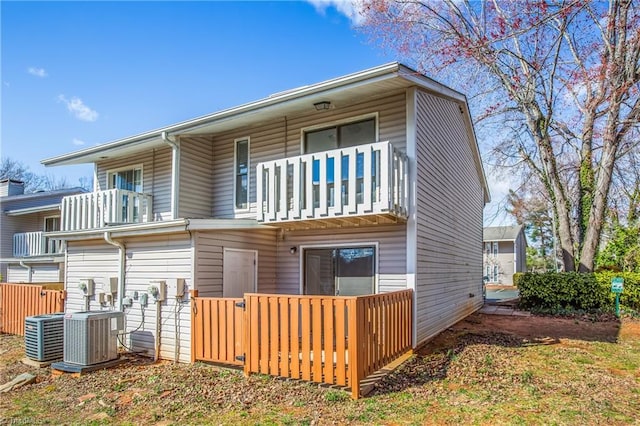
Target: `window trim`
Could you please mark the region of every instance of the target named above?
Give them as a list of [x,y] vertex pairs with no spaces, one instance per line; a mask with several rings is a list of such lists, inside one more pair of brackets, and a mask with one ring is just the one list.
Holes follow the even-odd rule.
[[300,154],[306,154],[305,145],[305,136],[307,132],[316,131],[353,123],[367,120],[373,118],[375,123],[375,140],[370,143],[374,143],[379,141],[379,112],[375,110],[375,112],[339,119],[301,128],[300,133]]
[[141,164],[130,165],[112,169],[108,169],[106,172],[106,186],[107,190],[116,189],[111,187],[111,180],[110,178],[112,174],[117,173],[123,171],[140,169],[141,184],[141,188],[140,193],[144,193],[144,170],[143,163],[139,163]]
[[[233,184],[233,204],[234,212],[239,213],[245,213],[250,211],[250,204],[249,200],[250,198],[251,178],[250,180],[251,172],[251,147],[250,136],[243,137],[234,139],[233,170],[232,174]],[[247,141],[247,208],[237,208],[237,176],[236,172],[238,163],[237,162],[237,151],[238,143]]]
[[304,251],[307,249],[329,249],[352,248],[359,248],[374,247],[374,276],[373,274],[374,281],[373,286],[374,294],[379,294],[379,261],[380,255],[379,246],[379,242],[375,241],[376,242],[337,243],[333,244],[329,243],[323,243],[299,245],[297,252],[298,253],[299,275],[299,295],[305,295],[304,290]]
[[497,257],[499,253],[499,243],[497,242],[493,242],[492,255],[495,257]]
[[47,219],[56,218],[59,220],[60,229],[61,229],[62,223],[60,219],[61,219],[61,215],[49,215],[43,217],[43,228],[42,228],[44,232],[58,232],[56,231],[47,231],[46,225],[47,221]]

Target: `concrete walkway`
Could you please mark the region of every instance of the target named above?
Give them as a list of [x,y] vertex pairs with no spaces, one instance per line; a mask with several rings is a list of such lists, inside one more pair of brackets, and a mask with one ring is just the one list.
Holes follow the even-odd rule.
[[531,313],[526,311],[520,311],[510,306],[502,306],[487,303],[477,312],[484,314],[495,315],[518,316],[526,317],[531,316]]
[[492,315],[521,316],[527,317],[531,315],[530,312],[520,311],[515,308],[519,299],[519,293],[518,289],[512,286],[507,286],[487,285],[485,303],[482,309],[477,312]]

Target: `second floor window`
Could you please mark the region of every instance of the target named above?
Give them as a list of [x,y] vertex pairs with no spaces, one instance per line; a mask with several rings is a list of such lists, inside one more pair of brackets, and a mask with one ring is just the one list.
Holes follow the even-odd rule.
[[137,192],[142,192],[142,167],[136,167],[129,169],[125,169],[109,172],[108,183],[109,189],[119,189]]
[[58,216],[51,216],[49,217],[45,217],[44,222],[44,231],[47,232],[51,232],[60,231],[60,217]]
[[333,126],[317,130],[305,131],[305,153],[312,153],[335,149],[336,148],[349,147],[367,143],[371,143],[376,142],[376,127],[375,118],[371,118],[365,120]]
[[493,255],[496,256],[498,255],[498,242],[493,242]]
[[234,185],[235,191],[235,209],[248,209],[249,173],[249,138],[244,138],[235,140],[235,154],[234,169],[235,181]]

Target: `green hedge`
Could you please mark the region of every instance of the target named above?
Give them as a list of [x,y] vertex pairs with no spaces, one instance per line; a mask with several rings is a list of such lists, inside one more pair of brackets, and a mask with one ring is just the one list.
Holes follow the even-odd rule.
[[636,311],[640,311],[640,273],[619,273],[608,271],[602,272],[582,274],[578,273],[524,273],[518,280],[518,286],[520,294],[520,306],[525,309],[543,310],[547,311],[578,310],[588,311],[613,309],[615,296],[610,290],[612,277],[624,277],[624,291],[620,299],[622,307]]

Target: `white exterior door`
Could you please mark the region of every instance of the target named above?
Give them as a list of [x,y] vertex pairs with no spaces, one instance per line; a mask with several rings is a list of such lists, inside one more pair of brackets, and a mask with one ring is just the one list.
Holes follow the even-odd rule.
[[257,251],[249,250],[224,249],[223,258],[223,297],[236,298],[243,298],[245,293],[252,293],[256,291],[257,261]]

